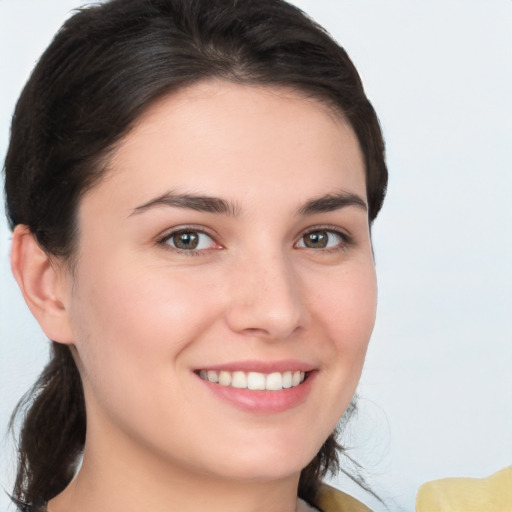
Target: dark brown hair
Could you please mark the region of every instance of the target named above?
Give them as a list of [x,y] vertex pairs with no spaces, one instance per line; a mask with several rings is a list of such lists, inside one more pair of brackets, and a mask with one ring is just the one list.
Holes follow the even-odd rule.
[[[5,163],[7,213],[11,228],[19,224],[26,224],[46,253],[72,259],[76,237],[76,212],[81,196],[103,176],[109,154],[143,111],[159,97],[202,80],[217,78],[239,83],[288,87],[326,103],[348,121],[356,134],[365,159],[370,223],[374,220],[382,205],[387,182],[383,140],[377,117],[364,92],[358,73],[344,50],[321,28],[298,9],[281,0],[113,0],[78,11],[65,23],[39,61],[21,95],[14,113],[10,143]],[[19,462],[13,497],[19,504],[46,501],[62,491],[73,476],[85,442],[85,408],[81,383],[77,368],[67,346],[53,342],[51,360],[18,409],[27,411],[21,430],[18,450]],[[322,477],[329,471],[337,471],[340,448],[333,433],[301,475],[298,495],[313,504]]]

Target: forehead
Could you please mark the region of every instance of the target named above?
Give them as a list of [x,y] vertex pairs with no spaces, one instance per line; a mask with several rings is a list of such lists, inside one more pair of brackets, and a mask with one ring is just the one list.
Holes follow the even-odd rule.
[[259,190],[266,189],[269,198],[292,198],[294,190],[306,193],[309,187],[311,195],[328,193],[334,188],[365,195],[365,178],[363,159],[357,139],[351,127],[336,110],[317,100],[305,97],[300,93],[286,88],[249,86],[220,81],[207,81],[181,90],[163,97],[150,106],[140,117],[130,132],[124,137],[111,157],[106,178],[98,187],[113,187],[109,192],[133,202],[141,203],[169,190],[210,194],[233,199],[248,199]]

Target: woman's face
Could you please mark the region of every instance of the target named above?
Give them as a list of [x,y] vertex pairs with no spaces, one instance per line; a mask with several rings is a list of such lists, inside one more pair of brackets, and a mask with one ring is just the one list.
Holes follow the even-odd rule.
[[84,196],[79,209],[79,236],[77,264],[69,279],[67,309],[86,396],[89,446],[103,447],[110,455],[142,450],[170,467],[230,479],[266,480],[296,474],[312,459],[335,426],[355,391],[374,321],[376,302],[376,285],[367,216],[363,157],[352,129],[324,105],[288,90],[237,85],[219,81],[201,83],[159,100],[141,118],[113,155],[106,178]]

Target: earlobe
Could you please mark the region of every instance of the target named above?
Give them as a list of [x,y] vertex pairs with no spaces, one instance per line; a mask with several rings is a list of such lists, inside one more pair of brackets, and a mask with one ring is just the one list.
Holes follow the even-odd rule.
[[53,261],[41,247],[26,225],[17,225],[13,233],[11,251],[11,268],[23,296],[30,310],[40,325],[47,337],[54,341],[66,344],[73,344],[73,335],[68,316],[67,303],[67,289],[65,275],[66,270]]

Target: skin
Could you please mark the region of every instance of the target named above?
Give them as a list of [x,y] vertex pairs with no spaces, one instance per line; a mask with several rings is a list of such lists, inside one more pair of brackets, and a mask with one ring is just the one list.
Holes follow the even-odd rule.
[[[174,93],[153,104],[119,145],[111,159],[106,177],[83,197],[78,211],[79,233],[76,263],[72,272],[66,263],[47,259],[24,228],[16,229],[13,241],[13,268],[29,305],[49,337],[71,346],[83,380],[88,419],[86,448],[81,470],[68,488],[49,503],[49,512],[208,510],[215,512],[295,511],[298,477],[333,429],[352,398],[359,379],[375,317],[376,285],[367,214],[363,157],[351,127],[325,105],[286,89],[264,88],[209,81]],[[246,412],[211,393],[194,370],[239,361],[276,361],[293,359],[314,367],[310,391],[300,404],[278,413]],[[169,193],[216,197],[230,203],[232,212],[214,213],[154,203],[154,199]],[[341,193],[359,197],[362,202],[322,212],[298,213],[310,200]],[[178,252],[164,236],[183,226],[202,230],[200,250]],[[308,247],[304,235],[312,229],[327,236],[329,248]]]

